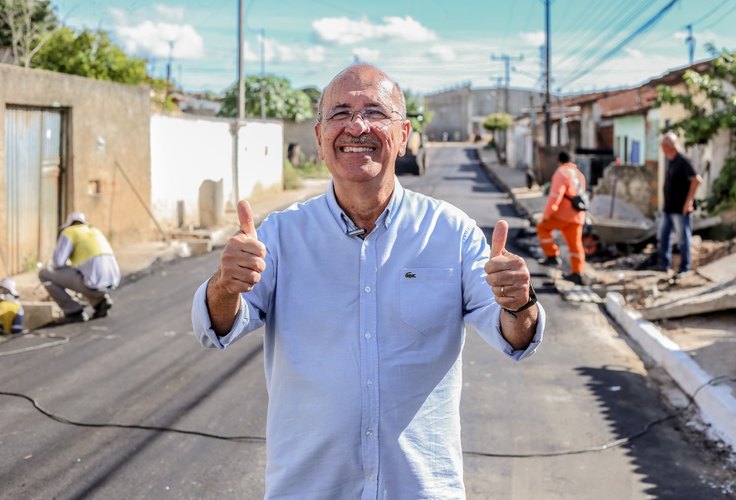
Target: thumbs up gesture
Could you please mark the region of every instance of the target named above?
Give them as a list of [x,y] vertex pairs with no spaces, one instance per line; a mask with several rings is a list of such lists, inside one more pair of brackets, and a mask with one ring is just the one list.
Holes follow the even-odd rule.
[[251,207],[247,201],[241,200],[237,206],[238,215],[240,227],[240,231],[231,237],[226,244],[220,259],[220,270],[216,280],[216,286],[232,295],[251,291],[261,278],[261,274],[265,269],[266,246],[258,240]]
[[484,269],[487,274],[486,281],[491,287],[497,303],[502,307],[514,311],[525,305],[529,300],[529,292],[530,274],[523,258],[509,252],[505,248],[508,236],[508,223],[504,220],[499,220],[496,224],[492,236],[490,258],[485,264]]

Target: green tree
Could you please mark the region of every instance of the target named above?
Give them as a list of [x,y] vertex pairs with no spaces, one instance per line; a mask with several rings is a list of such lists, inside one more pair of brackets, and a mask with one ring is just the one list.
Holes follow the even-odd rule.
[[483,124],[484,128],[492,132],[500,131],[504,131],[508,129],[513,123],[513,119],[511,115],[503,113],[494,113],[487,116]]
[[30,67],[32,58],[42,47],[47,41],[51,33],[58,25],[58,18],[49,0],[0,0],[0,49],[6,49],[8,55],[0,58],[0,62],[9,62],[13,64]]
[[494,113],[487,116],[483,123],[483,127],[491,132],[493,136],[492,141],[498,159],[500,163],[505,163],[506,157],[505,145],[506,131],[513,123],[513,119],[511,115],[504,113]]
[[[698,144],[706,144],[722,129],[728,130],[731,135],[731,142],[733,146],[736,132],[736,64],[736,52],[724,49],[719,54],[713,45],[708,44],[707,49],[715,56],[711,63],[709,70],[699,73],[693,70],[686,71],[683,76],[687,89],[684,94],[675,93],[671,87],[663,85],[657,86],[658,96],[655,106],[660,106],[665,103],[681,105],[688,113],[687,117],[671,124],[663,129],[683,132],[686,147]],[[721,208],[736,207],[736,156],[732,148],[719,175],[713,184],[711,194],[707,202],[708,207],[715,210]]]
[[140,84],[146,79],[146,64],[145,60],[126,55],[121,48],[112,43],[107,33],[101,30],[93,31],[87,29],[77,32],[65,26],[56,30],[36,55],[33,60],[32,67],[97,79],[129,84]]
[[308,86],[301,89],[310,99],[315,107],[318,103],[322,92],[316,87],[312,86]]
[[[263,100],[265,104],[265,118],[285,119],[300,122],[314,117],[312,102],[306,93],[292,88],[290,82],[285,78],[273,75],[263,76],[253,76],[247,77],[245,83],[245,97],[246,101],[245,110],[246,117],[255,118],[261,118],[261,91],[263,91]],[[217,116],[232,117],[237,116],[238,83],[236,81],[226,92],[223,101],[223,105]]]
[[422,134],[424,130],[433,117],[433,112],[431,111],[425,110],[423,96],[415,94],[408,90],[405,90],[404,94],[407,116],[411,122],[412,130]]

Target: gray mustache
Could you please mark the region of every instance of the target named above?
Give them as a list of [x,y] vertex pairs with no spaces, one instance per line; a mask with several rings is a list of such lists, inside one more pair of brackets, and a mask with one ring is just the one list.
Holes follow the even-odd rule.
[[366,135],[363,135],[358,137],[351,137],[340,142],[340,146],[359,145],[377,146],[380,144],[376,140]]

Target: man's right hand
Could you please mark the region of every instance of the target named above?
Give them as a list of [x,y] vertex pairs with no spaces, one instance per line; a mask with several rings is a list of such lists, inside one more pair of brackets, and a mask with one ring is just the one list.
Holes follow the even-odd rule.
[[213,328],[220,335],[227,333],[231,328],[240,304],[240,293],[251,291],[261,278],[261,274],[266,268],[265,258],[266,254],[266,246],[258,240],[251,208],[247,201],[241,200],[237,207],[241,231],[230,237],[223,250],[220,261],[220,269],[210,280],[207,290],[207,303]]

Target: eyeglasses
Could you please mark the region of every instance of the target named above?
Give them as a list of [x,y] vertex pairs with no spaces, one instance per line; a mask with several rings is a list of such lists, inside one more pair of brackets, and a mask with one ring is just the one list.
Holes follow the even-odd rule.
[[[330,110],[324,117],[320,112],[317,122],[336,123],[342,123],[347,124],[352,122],[356,115],[360,117],[365,124],[372,125],[384,126],[397,121],[404,120],[403,116],[397,110],[386,111],[380,108],[368,108],[359,110],[345,109]],[[400,118],[391,118],[390,113],[395,113]]]

